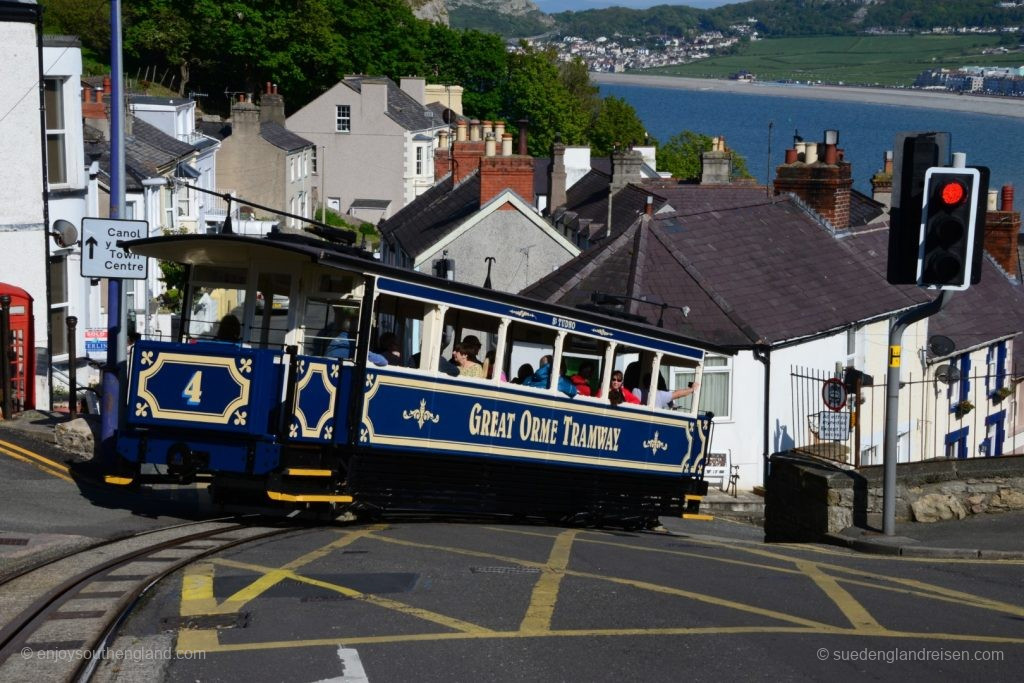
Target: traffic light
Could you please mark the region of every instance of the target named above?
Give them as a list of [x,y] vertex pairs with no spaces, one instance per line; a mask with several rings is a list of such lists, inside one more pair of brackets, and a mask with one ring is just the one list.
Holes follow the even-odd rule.
[[904,132],[896,135],[893,142],[892,188],[887,270],[887,282],[896,285],[908,285],[917,284],[917,270],[919,251],[919,241],[925,174],[929,168],[948,164],[951,135],[947,132]]
[[975,262],[975,242],[978,218],[979,197],[987,188],[982,188],[981,172],[975,168],[953,168],[933,167],[925,173],[917,275],[917,285],[948,290],[964,290],[973,282],[980,264]]

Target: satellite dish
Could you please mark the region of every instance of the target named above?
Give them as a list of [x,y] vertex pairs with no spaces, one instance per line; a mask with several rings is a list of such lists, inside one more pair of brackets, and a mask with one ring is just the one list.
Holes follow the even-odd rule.
[[955,349],[955,343],[948,337],[941,335],[934,335],[929,338],[928,346],[931,353],[937,357],[943,357],[952,353]]
[[954,366],[950,365],[941,365],[936,370],[935,376],[937,381],[941,382],[948,385],[960,380],[961,376],[960,370]]
[[78,230],[73,224],[63,219],[59,219],[53,223],[53,230],[49,233],[60,247],[66,248],[71,246],[78,242]]

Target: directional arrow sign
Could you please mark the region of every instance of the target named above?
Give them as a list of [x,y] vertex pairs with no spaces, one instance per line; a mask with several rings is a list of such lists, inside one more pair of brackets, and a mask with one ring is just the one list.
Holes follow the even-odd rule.
[[82,218],[82,264],[81,273],[83,277],[98,278],[143,279],[147,276],[148,258],[127,252],[118,245],[119,241],[140,239],[148,236],[148,223],[144,221],[91,218]]

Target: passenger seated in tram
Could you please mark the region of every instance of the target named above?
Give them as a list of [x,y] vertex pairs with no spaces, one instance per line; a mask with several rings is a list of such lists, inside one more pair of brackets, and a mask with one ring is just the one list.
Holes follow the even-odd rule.
[[459,377],[484,378],[484,370],[482,365],[472,360],[470,356],[470,352],[473,347],[462,342],[455,345],[453,352],[454,363],[459,367]]
[[237,316],[229,313],[224,316],[219,323],[217,332],[214,338],[214,341],[234,343],[238,343],[241,338],[241,324]]
[[528,380],[533,373],[533,366],[528,363],[523,363],[516,372],[516,376],[511,380],[515,384],[522,384]]
[[[688,387],[679,388],[674,390],[666,390],[663,378],[659,377],[658,384],[658,388],[655,394],[655,408],[666,409],[673,409],[673,400],[693,394],[699,386],[699,382],[691,382]],[[643,386],[649,386],[651,377],[649,373],[644,375],[643,382]],[[642,390],[638,390],[634,393],[643,401],[643,395]]]
[[[485,376],[489,379],[493,379],[493,375],[496,365],[495,361],[496,355],[496,350],[494,349],[488,351],[485,357],[483,365]],[[506,374],[502,370],[500,373],[500,379],[503,383],[508,381]]]
[[392,332],[386,332],[380,335],[378,343],[377,351],[387,359],[389,365],[404,365],[403,359],[396,335]]
[[591,378],[594,370],[594,365],[590,362],[583,362],[578,368],[577,372],[568,378],[575,386],[580,395],[591,396],[592,392],[590,385]]
[[[533,387],[549,389],[552,364],[550,355],[545,355],[540,360],[540,366],[531,376],[523,381],[523,385]],[[570,397],[574,397],[578,392],[576,386],[565,377],[560,375],[558,378],[557,386],[558,390]]]
[[636,396],[628,389],[624,387],[623,380],[623,374],[619,371],[614,371],[611,378],[611,384],[608,397],[611,404],[616,405],[623,403],[636,404],[640,404],[640,399]]
[[[350,336],[353,326],[352,318],[341,309],[335,309],[335,325],[338,332],[328,345],[324,355],[328,357],[338,358],[343,360],[352,359],[355,346],[355,341]],[[377,366],[387,366],[389,363],[387,357],[369,350],[367,356],[368,363]]]

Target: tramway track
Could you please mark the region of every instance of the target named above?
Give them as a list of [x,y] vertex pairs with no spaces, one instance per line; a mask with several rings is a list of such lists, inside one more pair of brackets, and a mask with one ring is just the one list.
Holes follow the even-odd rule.
[[160,580],[196,560],[243,543],[292,532],[301,527],[276,521],[241,523],[239,516],[225,519],[176,525],[97,544],[74,552],[8,578],[0,587],[0,604],[5,615],[0,630],[0,680],[87,680],[96,661],[94,657],[143,593]]

